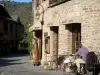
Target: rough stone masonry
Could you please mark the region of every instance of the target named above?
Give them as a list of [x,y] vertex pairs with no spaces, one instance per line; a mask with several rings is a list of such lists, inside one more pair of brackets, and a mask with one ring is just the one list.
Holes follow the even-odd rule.
[[[58,27],[58,55],[65,55],[69,53],[71,54],[72,52],[72,32],[70,30],[66,29],[66,26],[71,23],[80,23],[81,25],[81,40],[82,44],[88,48],[90,52],[91,51],[100,51],[100,0],[71,0],[61,4],[51,7],[48,6],[50,6],[49,4],[49,0],[46,0],[41,3],[41,4],[44,8],[44,17],[43,15],[44,19],[43,18],[44,22],[43,29],[43,34],[46,32],[48,32],[48,36],[50,36],[50,51],[51,53],[46,56],[48,56],[53,54],[53,51],[55,51],[54,47],[55,47],[54,41],[56,41],[56,36],[54,37],[53,33],[50,29],[51,27],[56,26]],[[42,62],[46,60],[45,45],[45,39],[44,35],[41,36],[43,37],[42,40],[43,41],[42,44],[43,44],[42,47]]]

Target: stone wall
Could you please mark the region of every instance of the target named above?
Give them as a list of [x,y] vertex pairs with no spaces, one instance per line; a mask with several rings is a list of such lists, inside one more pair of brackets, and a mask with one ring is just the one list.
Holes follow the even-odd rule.
[[[44,13],[44,25],[45,27],[54,26],[59,26],[58,43],[58,54],[60,55],[70,53],[72,52],[72,35],[71,37],[72,33],[69,30],[65,28],[66,25],[70,23],[81,23],[81,33],[82,39],[81,37],[82,44],[88,48],[90,52],[91,51],[99,51],[100,47],[100,37],[99,39],[100,35],[100,1],[98,0],[73,0],[66,2],[56,6],[48,8],[49,5],[44,3],[49,3],[47,2],[41,3],[44,5],[48,5]],[[53,45],[50,45],[50,49],[52,52],[52,48],[51,46]],[[63,25],[63,22],[65,22],[65,25]],[[78,19],[75,17],[79,17]],[[43,48],[44,50],[44,46],[43,44]],[[52,34],[49,35],[52,36]],[[49,0],[45,0],[47,1]],[[43,30],[45,30],[44,28]]]
[[59,42],[58,51],[58,55],[65,55],[71,53],[72,47],[71,49],[72,39],[71,37],[73,37],[69,35],[71,35],[70,31],[66,29],[65,31],[65,25],[61,25],[60,27],[59,25],[59,40],[58,38]]
[[[80,10],[79,4],[80,4],[78,0],[71,0],[73,1],[68,1],[68,2],[61,4],[57,6],[52,7],[47,9],[44,14],[44,21],[46,26],[59,26],[58,41],[58,55],[65,55],[70,53],[71,55],[72,51],[72,33],[67,29],[65,29],[65,25],[62,24],[62,21],[67,19],[67,18],[71,19],[70,18],[73,20],[72,18],[78,16],[80,16],[81,12],[80,14],[81,11]],[[52,46],[51,50],[52,52],[52,48],[53,48]],[[52,35],[53,34],[49,35],[52,36]]]
[[99,20],[100,14],[100,9],[99,4],[100,6],[100,1],[98,0],[94,1],[96,0],[90,1],[88,0],[88,2],[81,6],[83,7],[82,10],[82,41],[85,46],[89,48],[89,51],[100,51],[99,48],[100,50],[100,18]]

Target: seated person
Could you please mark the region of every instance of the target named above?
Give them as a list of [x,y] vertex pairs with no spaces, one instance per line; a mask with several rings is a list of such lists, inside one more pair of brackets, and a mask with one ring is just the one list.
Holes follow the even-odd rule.
[[86,61],[86,57],[89,51],[88,50],[88,49],[81,44],[79,44],[79,48],[80,46],[79,50],[75,53],[75,56],[80,55],[81,56],[83,61]]
[[81,56],[82,58],[83,59],[79,59],[79,58],[75,60],[76,66],[77,64],[78,71],[80,71],[80,63],[85,63],[86,61],[86,57],[89,51],[88,50],[88,49],[81,44],[79,44],[79,48],[80,47],[78,51],[73,55],[77,56]]
[[66,57],[65,58],[62,64],[62,69],[70,68],[70,66],[74,65],[70,63],[74,62],[75,59],[74,56],[71,55]]
[[[64,60],[64,62],[63,62],[63,67],[67,63],[73,62],[76,63],[78,71],[80,71],[80,63],[85,63],[86,62],[86,57],[89,51],[88,51],[88,49],[81,44],[79,44],[79,46],[80,47],[79,50],[75,54],[71,54],[78,57],[78,58],[76,59],[73,56],[70,56]],[[76,60],[74,61],[74,59]],[[82,57],[80,58],[80,57]],[[64,68],[64,67],[63,68]]]
[[76,56],[76,58],[74,62],[75,63],[77,67],[77,71],[80,72],[81,72],[80,67],[80,63],[85,63],[85,61],[83,61],[81,56],[77,55],[79,56]]

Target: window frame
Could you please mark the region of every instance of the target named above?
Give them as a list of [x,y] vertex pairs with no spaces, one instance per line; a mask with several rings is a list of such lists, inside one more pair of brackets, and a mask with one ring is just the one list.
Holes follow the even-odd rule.
[[51,36],[45,38],[45,52],[48,54],[50,54],[50,37]]
[[[49,0],[49,4],[50,6],[49,7],[52,7],[64,3],[71,0],[61,0],[59,1],[59,0],[57,0],[57,2],[55,1],[55,2],[52,2],[52,1],[54,1],[54,0]],[[52,2],[52,3],[51,2]]]

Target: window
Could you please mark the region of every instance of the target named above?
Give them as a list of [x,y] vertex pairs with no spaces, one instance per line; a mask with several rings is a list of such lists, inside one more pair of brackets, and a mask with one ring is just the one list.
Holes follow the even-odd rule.
[[9,28],[11,35],[13,31],[13,24],[10,24],[10,30]]
[[49,0],[50,5],[52,6],[53,5],[57,5],[67,1],[70,1],[68,0]]
[[6,22],[4,22],[4,31],[6,35],[8,32],[8,23]]
[[11,23],[10,27],[10,31],[11,33],[13,29],[13,25]]
[[76,23],[72,25],[72,47],[73,45],[72,50],[73,50],[72,53],[74,53],[78,51],[79,49],[79,43],[81,43],[81,24],[79,23],[80,24]]
[[48,54],[50,54],[50,37],[46,37],[45,42],[45,50],[47,51],[44,51]]

